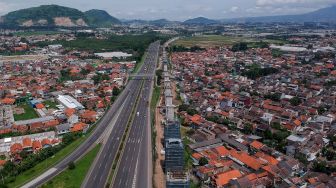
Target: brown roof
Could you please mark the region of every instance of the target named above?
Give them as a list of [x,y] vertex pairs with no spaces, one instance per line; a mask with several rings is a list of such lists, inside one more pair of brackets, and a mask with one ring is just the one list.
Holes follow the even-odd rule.
[[20,143],[16,143],[12,145],[11,144],[10,151],[12,154],[21,152],[23,147],[22,146]]
[[30,138],[26,137],[27,138],[24,138],[22,142],[23,144],[23,148],[32,147],[32,142]]
[[250,145],[254,148],[259,150],[265,145],[260,142],[255,140],[254,140]]
[[1,100],[1,103],[6,104],[14,104],[15,103],[15,99],[9,98],[5,98]]
[[42,146],[49,145],[51,145],[51,141],[48,139],[46,138],[41,141]]
[[220,187],[224,186],[229,183],[230,180],[238,178],[242,176],[242,175],[239,170],[238,170],[234,169],[236,170],[232,170],[216,175],[216,180],[215,178],[216,184],[216,185]]
[[69,117],[75,113],[77,111],[73,108],[67,108],[65,111],[66,116]]
[[36,140],[34,140],[32,144],[34,150],[40,150],[42,147],[42,145],[40,141]]

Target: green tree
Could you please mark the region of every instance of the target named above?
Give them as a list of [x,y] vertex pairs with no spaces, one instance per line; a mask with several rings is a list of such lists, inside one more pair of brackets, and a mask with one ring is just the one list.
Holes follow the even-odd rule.
[[68,168],[70,170],[71,170],[75,169],[75,165],[73,161],[71,161],[70,163],[69,161]]
[[120,93],[120,89],[118,87],[114,87],[112,92],[113,96],[118,96]]
[[241,131],[245,134],[252,134],[253,130],[253,126],[250,124],[245,124],[244,129]]
[[199,164],[200,166],[204,166],[204,165],[208,164],[208,160],[204,157],[202,157],[201,159],[200,157]]
[[237,43],[233,45],[231,50],[234,52],[241,51],[246,51],[248,49],[247,45],[248,44],[244,42],[240,42],[238,43]]
[[327,163],[324,161],[314,161],[313,165],[312,166],[313,170],[317,172],[327,173]]
[[301,99],[295,96],[296,97],[291,98],[289,101],[291,105],[296,106],[300,105],[301,103]]

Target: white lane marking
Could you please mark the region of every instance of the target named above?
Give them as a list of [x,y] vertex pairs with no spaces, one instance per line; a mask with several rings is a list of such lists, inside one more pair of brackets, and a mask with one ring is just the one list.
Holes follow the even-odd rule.
[[138,170],[137,172],[138,166],[138,162],[139,158],[137,158],[136,166],[134,175],[132,183],[132,188],[135,188],[136,187],[137,175]]

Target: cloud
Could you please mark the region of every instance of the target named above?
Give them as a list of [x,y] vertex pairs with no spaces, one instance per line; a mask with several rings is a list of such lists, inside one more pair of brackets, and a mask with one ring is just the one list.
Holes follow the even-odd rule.
[[306,6],[319,5],[323,4],[325,5],[332,4],[336,3],[336,1],[334,0],[256,0],[256,5],[259,6],[276,6],[291,5]]
[[232,7],[231,7],[230,11],[233,12],[235,12],[240,8],[236,6]]
[[2,15],[10,11],[10,5],[9,4],[4,2],[0,2],[0,15]]

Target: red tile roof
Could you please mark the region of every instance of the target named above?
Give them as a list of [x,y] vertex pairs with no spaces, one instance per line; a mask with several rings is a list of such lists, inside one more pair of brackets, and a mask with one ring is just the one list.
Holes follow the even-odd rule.
[[43,109],[44,107],[45,106],[41,103],[35,105],[37,109]]
[[226,147],[222,146],[217,146],[219,147],[214,148],[215,152],[222,157],[222,156],[226,156],[230,154],[230,152]]
[[234,169],[236,170],[232,170],[216,175],[215,182],[216,180],[216,184],[219,188],[220,187],[224,186],[228,184],[230,180],[238,178],[242,176],[242,175],[239,170],[238,170]]
[[194,159],[199,160],[204,156],[199,153],[193,153],[192,156]]
[[253,148],[254,148],[258,150],[259,150],[265,145],[260,142],[255,140],[250,144]]
[[64,111],[67,117],[69,117],[73,115],[76,111],[74,108],[68,108]]
[[240,151],[242,152],[238,152],[235,150],[230,150],[231,156],[237,159],[243,163],[247,166],[255,170],[259,170],[262,166],[262,164],[255,158],[249,155],[248,153],[244,152]]
[[33,150],[40,150],[42,147],[42,145],[40,141],[38,140],[34,140],[32,144]]
[[4,166],[7,161],[5,160],[0,160],[0,166]]
[[23,144],[23,148],[32,147],[32,143],[31,139],[27,137],[28,138],[24,138],[22,142]]
[[193,123],[198,124],[200,124],[201,116],[197,114],[193,115],[190,119]]
[[265,160],[270,164],[275,165],[279,163],[279,161],[273,157],[262,152],[258,152],[254,155],[257,157],[261,158]]
[[11,105],[15,103],[15,99],[9,98],[5,98],[1,100],[1,103],[4,104]]
[[12,145],[11,144],[10,151],[12,154],[13,154],[21,152],[23,148],[21,144],[20,143],[16,143]]
[[75,132],[82,131],[87,125],[84,123],[80,122],[75,124],[74,125],[71,129],[71,132]]
[[51,145],[51,141],[48,139],[46,138],[41,141],[42,146],[49,145]]
[[54,127],[58,125],[59,125],[59,121],[57,120],[49,120],[51,121],[44,122],[44,126],[48,128],[49,127]]

